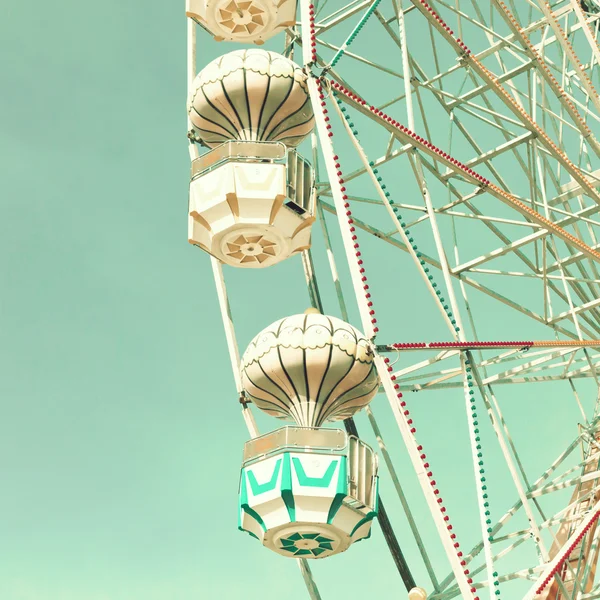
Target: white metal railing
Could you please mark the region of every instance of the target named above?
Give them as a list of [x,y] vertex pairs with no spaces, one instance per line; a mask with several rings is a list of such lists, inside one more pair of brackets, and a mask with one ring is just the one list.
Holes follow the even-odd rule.
[[191,170],[191,179],[193,180],[216,168],[229,161],[269,162],[284,163],[286,158],[286,147],[283,143],[277,142],[262,142],[252,141],[230,140],[216,147],[192,161]]
[[287,450],[292,450],[296,452],[315,452],[334,454],[346,454],[346,449],[348,445],[348,435],[342,430],[336,429],[314,428],[287,426],[248,441],[244,447],[244,464],[263,458],[271,454]]

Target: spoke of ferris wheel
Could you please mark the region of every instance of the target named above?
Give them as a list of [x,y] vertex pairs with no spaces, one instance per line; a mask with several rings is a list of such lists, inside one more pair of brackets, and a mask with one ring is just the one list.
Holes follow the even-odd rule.
[[[519,378],[514,376],[518,375],[522,376],[539,371],[545,372],[549,369],[560,367],[565,367],[565,371],[559,376],[555,376],[554,379],[561,380],[567,380],[577,376],[583,369],[590,370],[589,364],[581,370],[568,371],[569,366],[574,363],[578,364],[584,362],[588,363],[586,358],[574,359],[575,350],[567,349],[549,354],[541,353],[541,357],[503,372],[484,376],[483,381],[485,385],[503,383],[505,379],[510,379],[514,382],[519,382]],[[411,377],[404,377],[404,373],[413,371],[424,363],[418,363],[418,365],[409,367],[395,373],[396,378],[400,381],[400,387],[407,391],[420,391],[442,387],[459,387],[458,383],[446,383],[442,385],[440,383],[456,377],[460,375],[460,368],[454,368],[438,371],[431,371]],[[547,363],[562,356],[569,356],[568,360],[548,365]],[[480,366],[485,367],[493,361],[479,361]],[[458,356],[458,351],[454,354],[448,354],[448,356]],[[415,381],[419,383],[410,384]]]
[[[579,476],[563,481],[556,483],[550,483],[542,488],[527,493],[527,498],[532,498],[542,496],[552,492],[560,490],[582,483],[595,480],[600,477],[600,471],[595,471],[584,476]],[[586,463],[583,461],[571,469],[574,471],[579,469]],[[564,478],[564,474],[559,477]]]
[[[536,495],[540,495],[539,492],[546,493],[550,491],[555,491],[550,487],[558,484],[567,477],[582,467],[590,465],[594,460],[591,455],[587,458],[583,458],[582,460],[542,486],[540,482],[529,486],[529,490],[528,494],[532,494],[532,498]],[[592,428],[591,426],[587,426],[580,431],[580,439],[587,442],[591,448],[593,446],[596,452],[600,450],[597,444],[590,435],[589,432]]]
[[[589,366],[576,372],[570,373],[566,376],[558,375],[547,375],[512,377],[508,377],[500,379],[489,378],[483,379],[486,385],[493,383],[497,385],[550,382],[563,381],[582,379],[593,379],[593,375],[589,371]],[[418,384],[412,385],[400,385],[400,390],[404,392],[418,392],[426,390],[434,390],[460,388],[461,384],[458,382],[449,383],[441,382],[441,383],[422,385]],[[600,367],[600,361],[596,366]],[[461,374],[457,372],[456,375]]]
[[[510,453],[507,441],[503,436],[506,434],[519,465],[522,468],[511,440],[505,423],[496,400],[490,387],[491,402],[485,390],[485,386],[475,360],[471,360],[473,372],[480,394],[483,399],[487,409],[488,414],[500,445],[502,452],[514,483],[519,497],[522,502],[530,527],[531,533],[537,546],[540,558],[545,561],[548,559],[548,553],[546,548],[542,541],[541,535],[524,489],[519,477],[515,463]],[[467,353],[467,356],[471,357],[471,353]]]
[[[595,379],[586,357],[575,360],[573,352],[567,350],[553,353],[541,358],[506,371],[485,376],[483,380],[485,385],[509,383],[524,383],[530,381],[566,381],[586,377]],[[415,376],[398,378],[400,382],[400,388],[404,391],[423,391],[436,389],[460,387],[459,382],[451,381],[460,375],[460,371],[457,367],[446,370],[429,372]],[[555,369],[565,367],[562,374],[546,375],[549,369]],[[567,355],[567,360],[560,362],[549,362],[564,356]],[[568,370],[572,365],[579,367],[584,362],[585,366]],[[535,373],[542,373],[542,375],[535,375]],[[600,362],[595,362],[596,367]]]

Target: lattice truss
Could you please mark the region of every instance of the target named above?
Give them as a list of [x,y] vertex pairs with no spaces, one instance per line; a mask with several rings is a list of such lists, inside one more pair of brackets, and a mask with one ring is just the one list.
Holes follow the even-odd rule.
[[[600,598],[600,586],[594,583],[600,539],[600,489],[599,353],[600,325],[600,78],[600,4],[592,0],[382,0],[357,0],[341,7],[331,0],[301,1],[297,27],[287,31],[285,53],[314,74],[310,87],[318,128],[313,141],[313,163],[317,168],[317,210],[330,265],[316,263],[316,272],[333,280],[342,316],[355,309],[347,290],[355,293],[362,320],[376,336],[383,386],[423,488],[452,570],[447,576],[431,557],[407,504],[402,501],[429,577],[429,598],[579,598]],[[438,496],[425,453],[413,441],[415,427],[404,403],[397,400],[398,389],[413,403],[427,404],[427,393],[440,390],[465,403],[480,512],[476,527],[480,541],[458,545],[444,513],[437,514]],[[574,440],[565,448],[556,447],[540,473],[527,472],[521,454],[536,448],[534,423],[530,448],[518,447],[502,414],[502,400],[516,384],[540,383],[528,392],[541,397],[558,389],[567,411],[548,418],[566,419]],[[405,340],[394,307],[381,306],[375,322],[369,318],[378,294],[386,294],[386,282],[375,274],[365,295],[363,269],[389,263],[391,277],[401,277],[430,296],[432,303],[410,318],[437,321],[439,339]],[[485,447],[495,446],[507,465],[514,504],[490,508],[485,482]],[[311,251],[304,252],[303,259],[312,304],[322,307]],[[404,498],[400,481],[370,409],[366,410],[398,493]],[[220,270],[214,267],[222,301],[227,303]],[[345,280],[344,253],[349,262],[352,287]],[[445,495],[472,493],[449,489]],[[343,231],[337,238],[335,216]]]

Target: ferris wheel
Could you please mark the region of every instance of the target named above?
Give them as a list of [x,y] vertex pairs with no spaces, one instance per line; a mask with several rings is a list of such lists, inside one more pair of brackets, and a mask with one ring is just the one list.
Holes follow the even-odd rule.
[[[271,551],[297,560],[310,598],[322,598],[309,566],[311,559],[326,559],[368,539],[377,520],[410,600],[465,598],[586,599],[600,598],[600,582],[594,581],[600,549],[600,141],[600,1],[584,0],[354,0],[346,4],[324,0],[188,0],[188,133],[191,167],[188,240],[210,256],[241,411],[251,438],[245,445],[240,479],[239,528]],[[291,298],[286,316],[257,326],[253,342],[240,354],[224,279],[240,269],[260,269],[301,259],[311,305],[307,310]],[[464,485],[448,486],[448,476],[435,471],[436,453],[423,442],[436,436],[458,443],[471,475]],[[526,409],[528,438],[512,435],[519,419],[506,407],[515,396],[538,404],[539,416],[572,436],[568,444],[545,433]],[[379,491],[379,477],[388,479],[402,509],[416,552],[404,554]],[[412,474],[399,473],[398,461],[370,404],[375,396],[386,400]],[[428,401],[441,396],[462,413],[463,429],[437,432],[427,416]],[[207,64],[196,66],[196,32],[200,26],[218,42],[238,42],[238,48]],[[289,422],[260,436],[253,414],[256,410]],[[455,527],[450,507],[468,497],[477,511]],[[407,499],[407,487],[419,488],[426,509],[417,512]],[[372,431],[359,433],[353,417],[363,410]],[[431,544],[443,547],[445,562],[432,558]],[[408,323],[400,318],[399,303],[410,308]],[[487,456],[496,456],[504,468],[491,467]],[[391,280],[402,281],[403,292],[392,291]],[[427,333],[407,339],[406,330]]]

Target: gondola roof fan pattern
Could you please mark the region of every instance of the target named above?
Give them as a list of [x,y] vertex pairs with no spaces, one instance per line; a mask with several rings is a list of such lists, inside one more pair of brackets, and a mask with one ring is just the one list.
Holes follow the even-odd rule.
[[280,54],[258,49],[245,49],[228,53],[209,63],[196,77],[188,105],[188,114],[193,128],[191,134],[194,140],[212,148],[228,140],[263,141],[279,141],[289,146],[295,147],[312,131],[314,124],[313,112],[308,94],[305,74],[298,65]]

